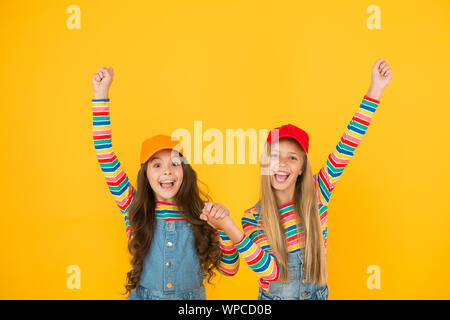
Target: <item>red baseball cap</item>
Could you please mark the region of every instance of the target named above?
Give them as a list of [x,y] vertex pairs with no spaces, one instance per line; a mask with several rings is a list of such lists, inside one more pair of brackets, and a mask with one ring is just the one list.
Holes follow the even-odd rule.
[[286,138],[287,137],[295,139],[301,146],[306,153],[308,153],[309,145],[309,137],[307,133],[303,130],[291,124],[287,124],[273,129],[269,133],[267,139],[267,143],[271,144],[271,143],[276,141],[282,138]]

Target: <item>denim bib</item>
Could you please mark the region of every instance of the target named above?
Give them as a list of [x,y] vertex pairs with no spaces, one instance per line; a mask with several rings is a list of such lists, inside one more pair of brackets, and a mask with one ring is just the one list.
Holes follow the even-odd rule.
[[264,291],[261,287],[259,289],[258,300],[328,300],[328,288],[327,284],[321,286],[305,280],[306,276],[303,270],[303,260],[301,250],[296,252],[288,253],[288,264],[289,282],[284,283],[279,280],[277,281],[269,282],[269,292]]
[[156,227],[154,237],[151,246],[144,259],[143,270],[138,284],[136,288],[132,290],[126,300],[176,300],[180,299],[187,300],[206,300],[205,289],[203,283],[204,277],[202,274],[200,263],[195,247],[193,233],[189,223],[185,220],[175,221],[169,221],[157,219]]

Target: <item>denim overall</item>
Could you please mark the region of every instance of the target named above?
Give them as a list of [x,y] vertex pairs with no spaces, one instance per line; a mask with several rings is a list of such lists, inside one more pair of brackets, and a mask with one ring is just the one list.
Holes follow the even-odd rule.
[[269,292],[264,291],[261,287],[259,289],[258,300],[328,300],[328,288],[327,284],[321,286],[310,282],[306,282],[305,277],[305,273],[303,269],[303,260],[301,250],[292,253],[288,253],[288,265],[289,281],[288,283],[284,283],[279,280],[277,281],[269,282]]
[[155,234],[150,249],[145,256],[143,268],[139,282],[136,288],[132,290],[126,300],[206,300],[205,292],[205,288],[203,284],[204,277],[201,273],[200,262],[195,248],[192,230],[189,223],[185,220],[177,221],[166,221],[161,219],[157,219]]
[[[302,256],[302,249],[295,252],[288,252],[288,266],[289,282],[285,283],[279,281],[269,281],[269,291],[268,293],[259,286],[258,300],[328,300],[328,288],[327,284],[321,286],[310,282],[306,282],[306,275],[303,269],[304,264]],[[254,206],[259,213],[261,210],[261,205],[259,201]]]

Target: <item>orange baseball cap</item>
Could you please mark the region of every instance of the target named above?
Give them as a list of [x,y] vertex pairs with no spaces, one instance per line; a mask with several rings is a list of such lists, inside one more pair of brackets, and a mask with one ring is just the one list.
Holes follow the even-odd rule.
[[156,135],[152,137],[145,140],[142,144],[141,150],[140,159],[141,164],[143,164],[150,159],[152,155],[161,150],[166,149],[173,149],[178,151],[181,155],[183,151],[180,142],[180,141],[167,135]]

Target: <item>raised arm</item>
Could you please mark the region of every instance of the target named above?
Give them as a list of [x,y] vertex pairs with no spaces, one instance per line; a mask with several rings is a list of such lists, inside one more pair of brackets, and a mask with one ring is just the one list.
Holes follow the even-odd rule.
[[93,139],[96,156],[110,192],[120,210],[125,222],[126,233],[128,241],[132,238],[132,233],[128,218],[128,211],[134,195],[135,191],[123,169],[112,147],[112,143],[109,99],[108,94],[113,77],[113,72],[112,68],[102,68],[92,77],[94,92],[94,99],[92,99],[93,127]]
[[354,154],[356,149],[360,143],[370,124],[373,116],[378,107],[382,93],[392,77],[392,70],[383,58],[377,61],[372,69],[372,80],[369,89],[345,130],[334,150],[328,156],[325,164],[315,176],[316,184],[318,188],[319,203],[319,207],[328,205],[331,195],[345,168]]

